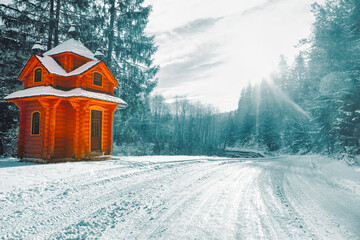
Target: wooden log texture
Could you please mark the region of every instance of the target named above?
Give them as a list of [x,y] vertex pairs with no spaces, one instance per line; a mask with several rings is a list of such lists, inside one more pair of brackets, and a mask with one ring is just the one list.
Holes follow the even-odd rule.
[[54,158],[69,158],[73,157],[73,135],[75,131],[75,112],[73,108],[68,101],[61,101],[56,110],[56,118],[55,137],[55,141]]
[[[27,103],[23,105],[25,106],[22,111],[23,118],[21,122],[23,128],[20,127],[21,133],[20,131],[22,141],[21,146],[22,148],[22,152],[18,154],[23,157],[41,157],[43,148],[43,144],[44,128],[45,124],[44,115],[45,111],[41,104],[37,101],[32,101]],[[40,129],[39,135],[32,135],[31,132],[32,113],[36,111],[40,112],[40,126],[39,131]]]

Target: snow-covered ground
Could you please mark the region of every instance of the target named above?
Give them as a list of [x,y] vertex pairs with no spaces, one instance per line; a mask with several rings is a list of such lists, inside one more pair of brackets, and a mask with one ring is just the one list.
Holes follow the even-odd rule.
[[41,165],[16,162],[16,159],[0,159],[0,239],[66,239],[73,238],[130,239],[172,239],[360,239],[360,172],[339,162],[316,156],[285,156],[260,159],[231,159],[204,157],[162,156],[150,157],[119,157],[112,161],[65,163]]

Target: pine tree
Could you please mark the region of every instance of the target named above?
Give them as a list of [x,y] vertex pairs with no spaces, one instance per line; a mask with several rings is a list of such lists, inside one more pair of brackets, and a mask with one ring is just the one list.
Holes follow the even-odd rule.
[[257,101],[256,103],[255,89],[250,84],[242,90],[238,105],[236,116],[237,120],[237,126],[235,129],[237,138],[241,138],[240,143],[244,145],[252,144],[252,142],[256,133],[257,116],[256,115],[256,107]]
[[[314,4],[313,10],[316,17],[314,24],[314,36],[312,40],[312,46],[310,54],[310,75],[313,79],[314,86],[317,93],[316,104],[313,109],[313,113],[319,126],[319,138],[317,142],[324,146],[327,152],[331,154],[338,151],[346,145],[340,136],[344,114],[346,115],[344,106],[344,100],[349,93],[333,94],[341,92],[343,84],[346,86],[349,82],[346,76],[348,68],[346,62],[348,57],[347,46],[347,40],[348,34],[346,24],[346,17],[348,13],[345,2],[330,1],[326,1],[324,5]],[[339,85],[341,89],[329,89],[329,87],[334,87]],[[341,81],[341,84],[336,84]]]
[[274,98],[274,96],[267,82],[263,80],[260,86],[260,91],[261,95],[259,115],[259,142],[263,145],[270,151],[274,151],[278,150],[281,146],[281,138],[279,128],[280,127],[279,122],[280,117],[278,112],[279,108]]

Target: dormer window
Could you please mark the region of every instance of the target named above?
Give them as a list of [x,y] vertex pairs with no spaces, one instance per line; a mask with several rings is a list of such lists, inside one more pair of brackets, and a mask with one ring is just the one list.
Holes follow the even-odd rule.
[[34,76],[34,81],[35,83],[43,81],[42,80],[42,70],[41,68],[37,68],[35,71]]
[[93,84],[97,86],[102,86],[102,75],[99,73],[95,72],[94,75],[94,77]]

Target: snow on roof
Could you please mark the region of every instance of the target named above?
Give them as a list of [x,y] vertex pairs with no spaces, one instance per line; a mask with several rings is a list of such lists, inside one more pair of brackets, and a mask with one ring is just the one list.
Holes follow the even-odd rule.
[[76,88],[68,91],[59,90],[51,86],[39,86],[37,87],[33,87],[18,91],[8,95],[3,99],[8,100],[13,99],[30,97],[37,96],[54,96],[67,98],[70,97],[83,97],[92,99],[96,99],[119,104],[121,107],[125,108],[128,104],[120,98],[105,94],[101,93],[90,92],[80,88]]
[[74,26],[71,26],[68,31],[69,32],[75,32],[76,30]]
[[71,76],[78,75],[86,71],[96,65],[100,62],[99,60],[95,61],[91,61],[68,73],[51,57],[50,56],[46,56],[40,57],[42,56],[35,55],[36,57],[50,73],[55,74],[66,77]]
[[40,57],[42,56],[35,55],[36,57],[49,72],[50,73],[59,75],[64,76],[68,74],[52,57],[46,56]]
[[37,50],[35,49],[44,50],[44,47],[40,44],[42,43],[36,42],[32,48],[32,50]]
[[68,76],[78,75],[82,73],[91,68],[101,62],[98,60],[96,61],[92,61],[88,62],[85,64],[84,64],[71,72],[67,73],[70,75]]
[[101,57],[99,58],[104,57],[104,54],[99,50],[97,50],[94,55],[97,59],[98,58]]
[[49,56],[58,54],[66,52],[71,52],[78,55],[85,57],[92,60],[97,60],[94,56],[94,54],[79,41],[72,38],[55,47],[44,53],[44,55]]

